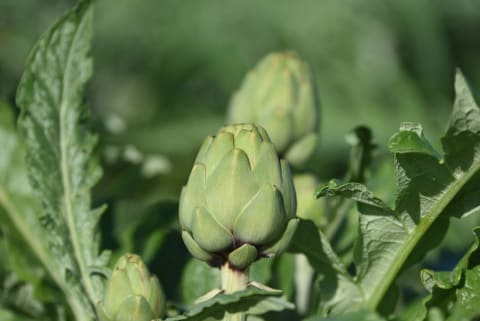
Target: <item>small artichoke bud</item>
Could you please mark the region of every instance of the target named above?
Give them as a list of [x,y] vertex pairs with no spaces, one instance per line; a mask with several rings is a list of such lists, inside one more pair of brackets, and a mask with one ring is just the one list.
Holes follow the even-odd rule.
[[325,226],[325,219],[324,215],[325,211],[325,198],[315,199],[314,196],[315,190],[319,185],[318,179],[314,175],[308,174],[301,174],[293,176],[294,183],[297,193],[297,216],[304,219],[308,219],[313,221],[317,227]]
[[296,205],[296,196],[291,173],[287,163],[279,158],[269,137],[263,128],[252,124],[229,125],[221,129],[215,137],[208,137],[201,147],[187,183],[183,188],[180,196],[179,215],[183,238],[186,246],[193,256],[217,267],[227,262],[232,266],[241,270],[247,269],[250,264],[261,257],[274,255],[285,249],[292,236],[298,221],[295,217]]
[[251,71],[247,74],[241,86],[232,97],[228,112],[227,123],[254,123],[264,127],[267,131],[279,154],[286,158],[292,166],[300,166],[312,155],[316,148],[319,122],[319,106],[318,97],[311,73],[307,65],[292,52],[270,53]]
[[150,321],[162,317],[165,312],[165,299],[163,291],[156,276],[150,274],[140,257],[134,254],[127,254],[120,257],[115,266],[111,276],[108,281],[106,287],[103,301],[98,302],[97,309],[100,321]]

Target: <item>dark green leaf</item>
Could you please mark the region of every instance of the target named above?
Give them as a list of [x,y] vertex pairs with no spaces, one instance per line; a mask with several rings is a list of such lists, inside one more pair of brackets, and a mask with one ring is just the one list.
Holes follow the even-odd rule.
[[355,283],[340,260],[332,250],[329,243],[320,231],[319,232],[314,223],[308,220],[300,220],[295,235],[290,244],[289,251],[293,253],[301,253],[305,255],[316,272],[320,277],[319,287],[320,297],[320,305],[323,311],[335,313],[343,311],[350,308],[359,307],[363,301],[363,296],[359,287]]
[[437,309],[447,316],[446,320],[457,321],[468,321],[480,317],[480,227],[474,228],[475,239],[474,243],[457,265],[451,272],[436,272],[429,270],[422,270],[422,281],[431,294],[425,302],[426,309],[424,313],[433,309]]
[[367,126],[358,126],[353,129],[346,137],[347,142],[351,145],[348,174],[347,173],[346,181],[363,183],[365,180],[365,175],[370,166],[372,159],[372,152],[376,148],[376,144],[373,141],[372,131]]
[[173,201],[162,201],[152,204],[145,205],[145,201],[131,200],[121,200],[115,204],[114,209],[113,222],[108,222],[108,227],[113,227],[113,234],[120,243],[120,247],[117,252],[118,256],[128,252],[138,253],[147,264],[151,263],[160,250],[168,233],[172,230],[173,226],[177,221],[178,213],[177,203]]

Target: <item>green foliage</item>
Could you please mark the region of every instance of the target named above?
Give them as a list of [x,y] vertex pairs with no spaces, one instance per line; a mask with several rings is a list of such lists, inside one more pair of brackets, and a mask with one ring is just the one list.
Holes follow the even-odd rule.
[[[182,191],[199,137],[215,132],[225,115],[214,115],[215,107],[188,117],[180,112],[181,120],[151,128],[127,128],[132,124],[114,114],[91,122],[88,107],[101,103],[95,84],[90,97],[86,85],[92,75],[93,0],[81,0],[41,36],[27,60],[15,100],[20,111],[0,100],[0,319],[9,321],[48,320],[70,321],[119,320],[139,321],[162,317],[166,320],[306,320],[310,321],[387,320],[472,320],[480,317],[480,235],[478,215],[480,211],[480,111],[474,88],[458,70],[456,74],[454,105],[446,131],[438,143],[428,141],[421,124],[415,122],[403,123],[386,144],[392,155],[383,154],[385,144],[375,142],[372,132],[383,128],[372,114],[368,127],[357,126],[345,136],[350,155],[337,154],[338,148],[329,148],[324,158],[340,160],[340,166],[326,169],[317,157],[291,175],[287,161],[279,160],[277,152],[287,158],[295,151],[291,162],[303,163],[317,144],[319,128],[317,86],[303,62],[290,55],[269,55],[246,79],[240,91],[230,99],[235,113],[260,114],[268,133],[256,125],[228,126],[206,139],[198,155],[186,187]],[[328,130],[322,135],[330,144],[343,134],[342,117],[327,119],[322,116]],[[346,86],[359,86],[357,94],[372,84],[356,81],[350,77],[320,77],[320,89],[340,80]],[[125,88],[110,79],[114,90],[101,94],[103,100],[123,101]],[[127,108],[133,124],[154,117]],[[214,61],[238,68],[220,49]],[[136,106],[146,102],[143,88],[134,86]],[[173,101],[183,90],[171,87],[170,107],[182,105]],[[112,272],[109,267],[110,249],[119,261]],[[474,229],[475,243],[468,248],[467,231]],[[93,127],[104,131],[99,145]],[[231,93],[233,81],[221,88]],[[166,42],[175,42],[175,37],[160,37]],[[264,4],[256,4],[260,10],[272,9]],[[269,137],[280,141],[275,148]],[[392,107],[388,101],[382,101],[382,107]],[[104,178],[98,158],[107,172]],[[377,77],[382,74],[379,69],[372,72]],[[199,106],[186,99],[191,108]],[[141,254],[123,256],[127,251]],[[200,41],[189,35],[192,44]],[[200,4],[184,4],[192,9]],[[240,121],[258,121],[248,117]],[[378,35],[374,40],[389,39]],[[319,71],[312,64],[312,74]],[[425,288],[417,287],[420,279]],[[324,180],[336,176],[343,179]]]
[[83,104],[84,87],[92,72],[92,62],[90,56],[90,45],[92,34],[92,5],[90,1],[83,1],[59,20],[39,41],[32,51],[26,65],[26,70],[19,85],[17,100],[22,112],[19,123],[27,150],[27,162],[30,181],[34,192],[42,201],[42,209],[35,213],[42,228],[40,237],[30,242],[38,243],[38,247],[48,248],[51,253],[49,257],[41,260],[54,267],[48,269],[58,279],[57,283],[68,293],[77,318],[88,320],[94,318],[95,313],[89,300],[94,303],[101,298],[102,278],[98,273],[106,264],[109,255],[98,256],[99,242],[95,227],[103,209],[90,210],[90,189],[100,177],[101,171],[91,158],[96,139],[88,130],[86,124],[86,110]]
[[[361,290],[362,296],[358,301],[372,308],[377,308],[398,274],[404,267],[420,259],[423,253],[434,246],[443,236],[449,215],[461,216],[470,211],[470,207],[479,205],[455,206],[456,212],[452,212],[449,208],[464,199],[464,187],[476,183],[475,176],[480,168],[480,158],[478,153],[480,142],[478,127],[480,123],[480,110],[462,75],[459,71],[456,77],[456,99],[449,127],[442,141],[445,152],[444,160],[439,160],[429,144],[424,138],[418,125],[402,126],[400,132],[394,135],[390,142],[390,146],[394,155],[398,190],[395,209],[391,209],[375,196],[364,186],[357,183],[350,183],[339,185],[331,183],[318,189],[317,196],[334,195],[350,198],[357,201],[360,214],[360,228],[355,251],[355,264],[356,268],[355,283]],[[346,310],[356,309],[352,303]]]
[[282,291],[269,288],[264,286],[250,285],[247,289],[230,294],[217,293],[211,298],[205,301],[200,302],[191,307],[186,316],[175,317],[167,320],[168,321],[181,320],[196,321],[204,320],[209,317],[221,320],[226,312],[231,313],[242,311],[250,315],[258,315],[270,311],[280,311],[286,309],[293,309],[294,305],[277,297],[282,296]]
[[427,313],[435,309],[436,313],[440,313],[445,320],[465,321],[474,319],[480,317],[480,297],[478,294],[478,289],[480,285],[480,228],[474,228],[475,242],[465,255],[451,272],[436,272],[429,270],[422,270],[422,280],[427,290],[431,293],[425,301],[425,310],[423,316]]

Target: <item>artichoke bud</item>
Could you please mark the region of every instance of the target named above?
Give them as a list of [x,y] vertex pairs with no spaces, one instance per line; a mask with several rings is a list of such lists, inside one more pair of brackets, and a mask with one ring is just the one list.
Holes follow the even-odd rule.
[[315,150],[317,143],[319,120],[319,100],[311,73],[307,65],[292,52],[271,53],[257,64],[255,68],[247,74],[241,86],[232,97],[229,107],[227,119],[227,123],[255,123],[265,128],[280,155],[286,158],[292,166],[299,166],[305,163]]
[[293,181],[287,162],[280,160],[266,131],[261,127],[251,124],[238,124],[224,127],[213,137],[208,137],[201,147],[187,183],[183,188],[180,196],[179,213],[183,239],[187,248],[193,256],[216,266],[228,262],[233,266],[242,270],[261,257],[273,255],[265,252],[281,240],[288,245],[289,239],[285,240],[284,235],[290,221],[295,219],[296,197]]
[[163,291],[156,276],[150,274],[146,267],[139,256],[132,254],[126,254],[119,258],[107,283],[103,301],[100,301],[97,307],[98,314],[101,321],[149,321],[163,316],[165,312],[165,299]]
[[297,201],[297,216],[304,219],[308,219],[313,221],[317,227],[321,227],[325,225],[325,198],[315,199],[314,194],[316,189],[320,184],[318,180],[314,175],[308,174],[301,174],[299,175],[295,175],[293,179],[295,187],[298,194]]

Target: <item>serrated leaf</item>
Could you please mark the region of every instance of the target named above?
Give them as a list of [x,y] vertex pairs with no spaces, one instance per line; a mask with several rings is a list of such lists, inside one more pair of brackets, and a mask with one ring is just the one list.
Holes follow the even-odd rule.
[[[17,92],[17,103],[21,109],[19,127],[24,137],[27,150],[27,161],[29,178],[34,191],[42,201],[43,211],[37,214],[41,224],[47,232],[39,242],[46,242],[45,246],[51,249],[54,259],[64,268],[59,277],[71,286],[80,284],[87,298],[93,303],[100,301],[102,290],[102,278],[90,272],[106,266],[108,255],[99,255],[99,238],[96,228],[102,209],[91,209],[90,190],[100,177],[101,169],[93,160],[92,153],[96,143],[96,137],[88,130],[87,117],[88,112],[82,102],[86,83],[92,74],[92,60],[90,56],[90,49],[92,33],[92,1],[85,0],[69,11],[52,26],[41,38],[31,52]],[[94,318],[93,308],[89,302],[90,309],[88,318]]]
[[398,191],[395,207],[392,211],[364,188],[356,185],[327,186],[320,190],[320,195],[337,194],[356,200],[360,214],[359,233],[355,251],[356,281],[364,294],[365,305],[371,308],[376,308],[391,286],[395,278],[404,267],[418,260],[431,247],[425,246],[426,242],[440,239],[445,233],[449,215],[461,216],[480,205],[480,199],[469,198],[468,206],[457,200],[464,200],[465,193],[476,189],[467,187],[479,176],[480,161],[480,110],[461,74],[457,72],[456,87],[456,99],[449,128],[442,141],[445,158],[426,147],[430,146],[417,126],[404,127],[393,137],[401,138],[406,131],[414,143],[410,144],[400,139],[393,146]]
[[232,313],[243,312],[247,314],[256,315],[262,314],[273,311],[280,311],[294,308],[293,304],[281,299],[282,291],[277,290],[264,287],[258,287],[250,284],[247,289],[229,294],[219,294],[208,300],[197,304],[191,307],[185,315],[170,319],[168,321],[178,320],[199,321],[205,320],[209,318],[221,319],[225,313]]
[[422,277],[425,287],[432,293],[425,301],[425,316],[429,310],[437,309],[447,316],[446,320],[457,321],[468,321],[480,317],[480,227],[474,228],[475,242],[451,272],[436,272],[429,270],[422,270]]
[[[28,182],[26,166],[24,145],[15,131],[13,116],[8,110],[6,106],[0,106],[1,121],[0,126],[0,141],[3,147],[3,151],[0,155],[0,219],[1,227],[4,232],[8,263],[18,278],[35,286],[36,294],[43,294],[51,296],[41,288],[45,272],[42,267],[46,270],[51,278],[62,290],[66,300],[70,305],[78,320],[88,320],[89,303],[86,301],[80,286],[67,284],[67,280],[61,277],[65,269],[62,263],[55,259],[53,251],[42,241],[46,238],[48,233],[39,223],[37,214],[41,213],[41,203],[35,198]],[[22,294],[24,300],[26,300],[25,294]],[[33,309],[29,309],[30,314]]]
[[365,185],[358,183],[348,183],[340,185],[339,186],[336,180],[332,180],[327,183],[317,188],[315,193],[315,197],[318,198],[325,196],[340,196],[352,199],[358,202],[375,207],[379,208],[379,210],[388,211],[386,212],[392,211],[384,202],[373,194]]

